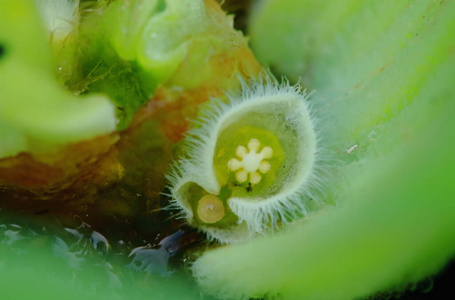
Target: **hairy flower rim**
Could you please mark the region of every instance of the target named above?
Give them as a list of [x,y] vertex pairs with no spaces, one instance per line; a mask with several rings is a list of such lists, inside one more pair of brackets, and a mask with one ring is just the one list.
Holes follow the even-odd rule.
[[[317,142],[310,110],[307,103],[307,94],[298,86],[291,86],[287,83],[279,84],[269,77],[248,83],[242,82],[242,94],[228,94],[229,101],[225,102],[219,99],[212,99],[200,113],[200,117],[196,120],[194,128],[188,132],[181,150],[187,154],[186,158],[174,163],[168,176],[172,199],[171,206],[179,210],[188,223],[206,232],[209,238],[225,243],[236,242],[247,239],[270,228],[275,228],[280,224],[288,223],[299,217],[307,215],[311,209],[306,203],[313,200],[312,183],[318,180],[314,173],[317,150]],[[243,195],[235,195],[239,186],[249,181],[249,185],[246,189],[260,185],[263,173],[266,177],[272,168],[266,160],[274,157],[274,147],[264,146],[265,152],[259,157],[261,141],[254,136],[249,137],[249,142],[242,145],[236,145],[235,157],[230,157],[223,166],[227,171],[235,173],[236,184],[230,184],[229,196],[222,196],[222,191],[227,185],[221,186],[216,170],[221,167],[209,158],[214,157],[217,147],[218,139],[223,130],[229,130],[251,112],[265,115],[269,117],[275,115],[279,111],[282,116],[281,122],[292,129],[286,134],[295,133],[294,149],[288,141],[284,150],[297,152],[284,154],[287,160],[296,163],[288,167],[296,169],[294,174],[297,179],[285,178],[282,184],[285,188],[259,197],[250,197]],[[197,187],[204,193],[221,199],[226,211],[223,217],[227,219],[230,213],[236,215],[228,225],[222,218],[213,223],[201,222],[190,202],[202,199],[191,200],[189,189]],[[252,155],[244,162],[243,160],[251,151]],[[245,179],[245,171],[249,177]],[[283,133],[275,132],[277,136]],[[271,113],[266,111],[272,109]],[[252,141],[252,145],[247,145]],[[261,176],[259,180],[257,174]]]

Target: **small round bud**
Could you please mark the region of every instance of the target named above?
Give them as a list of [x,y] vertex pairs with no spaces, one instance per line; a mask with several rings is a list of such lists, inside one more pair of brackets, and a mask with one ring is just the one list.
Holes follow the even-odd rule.
[[199,200],[197,209],[198,215],[201,220],[206,223],[214,223],[220,221],[224,217],[225,213],[224,207],[222,201],[217,197],[213,195],[205,195]]

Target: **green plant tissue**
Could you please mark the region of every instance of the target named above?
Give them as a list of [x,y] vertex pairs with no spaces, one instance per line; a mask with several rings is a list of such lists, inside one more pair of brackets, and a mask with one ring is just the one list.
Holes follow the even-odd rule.
[[357,299],[381,291],[404,289],[407,283],[416,282],[439,271],[455,252],[455,161],[454,157],[455,141],[453,116],[455,112],[455,93],[452,87],[455,76],[455,3],[451,1],[319,1],[274,0],[261,2],[252,19],[250,31],[252,47],[259,59],[277,73],[285,75],[295,80],[300,79],[309,90],[315,90],[312,101],[328,139],[334,160],[330,192],[325,190],[326,200],[335,204],[273,236],[263,237],[242,245],[230,246],[207,252],[194,263],[193,270],[203,289],[221,298],[242,299],[277,296],[281,299]]
[[[266,0],[258,1],[252,12],[249,32],[252,47],[258,59],[277,75],[284,75],[294,82],[299,81],[313,93],[310,100],[329,157],[328,173],[332,174],[321,189],[322,200],[330,205],[308,217],[294,222],[283,230],[240,244],[220,247],[203,253],[191,267],[201,290],[185,275],[175,274],[170,278],[131,277],[128,271],[106,264],[102,253],[92,259],[57,256],[67,252],[56,238],[36,235],[22,236],[20,231],[0,225],[0,237],[5,243],[0,246],[0,296],[10,299],[35,299],[43,294],[48,299],[201,299],[223,298],[234,299],[361,299],[380,291],[401,290],[408,284],[437,273],[455,255],[455,122],[455,92],[452,87],[455,75],[455,1]],[[0,29],[0,53],[0,120],[0,158],[36,148],[37,141],[52,146],[74,142],[125,128],[136,110],[147,101],[161,78],[167,78],[167,68],[157,68],[154,77],[142,72],[140,63],[129,63],[138,41],[132,36],[131,48],[115,49],[122,40],[115,35],[113,47],[101,31],[91,31],[91,22],[101,22],[96,16],[82,20],[79,36],[85,47],[76,54],[81,73],[73,76],[74,90],[82,93],[86,90],[106,93],[125,115],[115,125],[114,106],[106,97],[89,95],[78,99],[58,86],[51,69],[51,56],[44,42],[44,28],[39,26],[38,15],[26,1],[0,0]],[[179,53],[157,53],[169,56],[169,62],[180,58]],[[160,13],[162,1],[155,1],[156,9]],[[84,268],[69,264],[79,261]],[[72,119],[68,115],[84,115]]]
[[92,95],[78,98],[58,86],[53,74],[51,64],[51,55],[45,37],[45,32],[37,10],[29,1],[10,1],[0,0],[0,45],[1,49],[0,58],[0,137],[3,141],[0,145],[0,158],[15,155],[20,152],[34,152],[44,149],[48,150],[66,144],[88,139],[114,131],[116,124],[113,105],[104,95]]

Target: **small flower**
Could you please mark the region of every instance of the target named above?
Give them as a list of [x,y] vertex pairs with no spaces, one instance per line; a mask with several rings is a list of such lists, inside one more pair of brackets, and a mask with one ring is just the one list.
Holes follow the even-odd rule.
[[207,233],[208,237],[224,243],[235,243],[248,239],[269,229],[278,227],[308,214],[314,207],[315,200],[313,191],[319,180],[315,173],[316,151],[316,136],[306,100],[306,95],[300,88],[278,83],[267,77],[265,80],[253,81],[248,85],[243,82],[241,95],[228,95],[228,101],[213,98],[200,112],[200,116],[183,142],[180,150],[183,156],[171,166],[171,171],[167,177],[170,183],[171,206],[178,209],[189,224]]
[[264,147],[258,154],[257,152],[260,146],[259,140],[255,139],[251,139],[247,145],[249,152],[247,150],[244,146],[239,145],[236,150],[236,154],[238,158],[243,159],[240,161],[235,158],[231,159],[228,163],[228,167],[230,171],[237,171],[235,177],[239,183],[243,183],[247,181],[249,176],[250,183],[254,185],[259,183],[263,177],[259,173],[266,174],[271,168],[271,164],[263,159],[270,159],[273,154],[273,150],[269,147]]

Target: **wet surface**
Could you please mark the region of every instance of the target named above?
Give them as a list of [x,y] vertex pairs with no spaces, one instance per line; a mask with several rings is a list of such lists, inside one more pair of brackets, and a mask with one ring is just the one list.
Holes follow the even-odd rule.
[[55,215],[44,213],[37,215],[7,211],[3,208],[0,212],[0,250],[8,259],[0,258],[0,269],[4,268],[9,269],[21,268],[25,264],[29,264],[33,268],[41,263],[35,260],[31,260],[32,254],[45,252],[57,264],[47,268],[51,277],[55,271],[55,276],[64,276],[61,280],[94,285],[97,289],[105,289],[117,291],[122,291],[125,286],[147,285],[147,281],[166,280],[173,280],[173,277],[186,277],[191,282],[191,275],[184,272],[187,252],[206,246],[203,237],[189,228],[170,219],[169,212],[163,211],[158,213],[167,215],[168,220],[148,228],[153,219],[145,214],[133,220],[103,217],[95,220],[95,215],[85,219],[76,215]]

